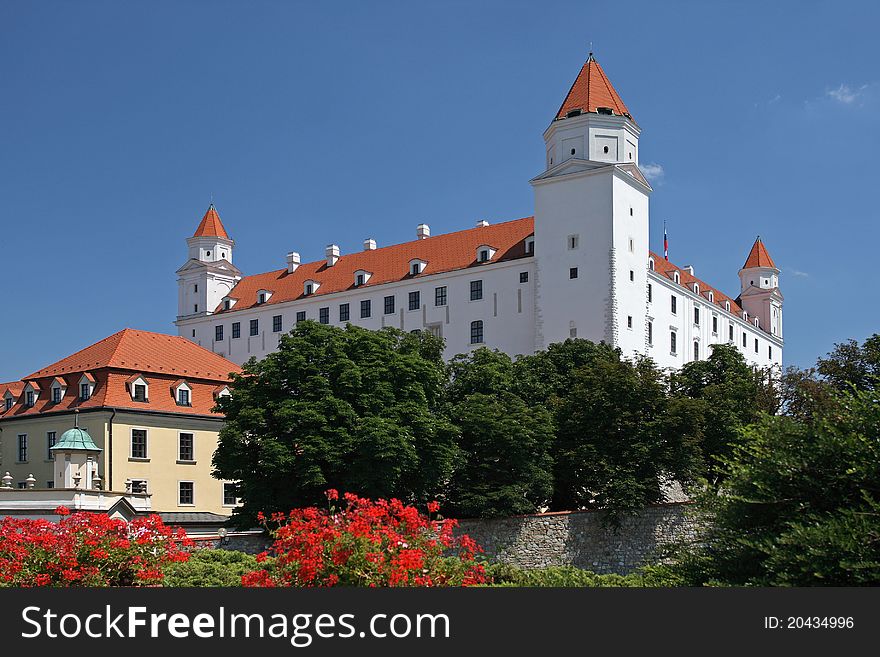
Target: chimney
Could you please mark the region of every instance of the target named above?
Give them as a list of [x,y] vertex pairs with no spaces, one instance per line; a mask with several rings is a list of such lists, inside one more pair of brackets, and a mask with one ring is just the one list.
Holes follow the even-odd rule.
[[338,244],[331,244],[326,247],[325,252],[327,260],[327,266],[330,267],[334,266],[337,261],[338,261],[340,252]]
[[690,276],[695,276],[694,269],[695,268],[691,265],[687,265],[683,267],[683,270],[687,272]]
[[287,254],[287,273],[293,273],[297,269],[300,264],[300,254],[296,252],[291,252]]
[[376,239],[369,238],[364,240],[363,247],[365,251],[376,250],[377,246]]
[[476,227],[485,227],[489,225],[489,222],[485,220],[478,220],[476,224]]
[[417,239],[425,239],[430,237],[430,227],[426,224],[422,223],[417,226]]

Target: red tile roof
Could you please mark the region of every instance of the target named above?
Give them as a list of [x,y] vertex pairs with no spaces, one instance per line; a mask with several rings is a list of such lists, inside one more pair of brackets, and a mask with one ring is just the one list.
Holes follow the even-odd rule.
[[205,236],[212,237],[217,237],[229,239],[228,235],[213,204],[211,204],[208,209],[192,237],[201,237]]
[[124,329],[78,352],[23,378],[24,381],[75,373],[93,372],[101,368],[111,368],[132,372],[169,374],[178,378],[182,375],[189,377],[214,381],[226,381],[230,372],[239,372],[240,368],[230,361],[201,347],[182,337],[130,329]]
[[271,291],[272,295],[262,306],[295,300],[304,296],[304,283],[308,280],[316,281],[320,284],[313,297],[355,288],[355,272],[361,270],[372,273],[364,288],[411,278],[409,262],[415,258],[428,262],[421,276],[483,266],[477,262],[477,248],[489,244],[497,251],[490,262],[506,261],[526,256],[525,240],[534,233],[534,217],[520,219],[426,238],[391,246],[341,255],[335,265],[328,267],[325,259],[300,265],[294,273],[288,273],[287,268],[242,278],[230,292],[229,297],[239,300],[231,310],[223,310],[223,303],[214,312],[235,312],[256,306],[260,289]]
[[605,74],[600,65],[596,62],[591,53],[588,59],[584,64],[556,115],[556,119],[564,119],[572,110],[579,110],[583,112],[597,112],[599,107],[609,108],[616,114],[632,118],[627,108]]
[[[17,398],[22,392],[24,385],[22,381],[14,381],[12,382],[0,383],[0,398],[4,397],[7,391],[8,391]],[[0,406],[1,411],[4,406]]]
[[743,267],[745,269],[756,267],[765,267],[776,268],[774,263],[760,237],[758,236],[751,250]]
[[674,281],[673,276],[674,272],[678,271],[680,284],[693,293],[693,284],[697,283],[702,298],[709,302],[709,292],[713,293],[714,304],[725,310],[725,302],[730,302],[730,312],[741,319],[743,310],[740,305],[732,298],[701,280],[693,276],[683,269],[666,260],[661,256],[651,252],[649,257],[653,258],[655,271],[663,275],[671,281]]
[[[80,409],[112,407],[132,410],[169,412],[190,415],[218,415],[213,412],[218,384],[225,385],[229,380],[229,374],[242,372],[237,365],[181,337],[126,329],[24,378],[47,391],[52,381],[60,379],[66,383],[67,391],[59,403],[53,403],[49,395],[41,392],[34,407],[26,407],[21,403],[22,381],[0,385],[0,392],[11,389],[19,402],[9,411],[0,405],[0,420],[44,413]],[[191,390],[191,406],[179,407],[170,388],[185,375]],[[133,402],[129,384],[140,374],[150,386],[148,402]],[[90,399],[81,401],[77,384],[85,373],[96,383]]]

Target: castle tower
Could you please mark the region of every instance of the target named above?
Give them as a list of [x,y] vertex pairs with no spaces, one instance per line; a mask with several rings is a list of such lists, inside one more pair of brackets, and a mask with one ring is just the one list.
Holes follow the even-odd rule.
[[232,263],[234,242],[228,235],[213,204],[211,204],[205,214],[192,237],[187,239],[188,253],[188,261],[177,271],[179,291],[178,319],[210,315],[241,277],[241,273]]
[[739,274],[741,285],[739,303],[748,314],[750,319],[757,318],[761,328],[778,337],[782,338],[782,311],[783,297],[779,289],[779,270],[775,265],[760,236],[758,236]]
[[621,98],[591,53],[545,133],[546,171],[531,181],[535,194],[536,318],[536,350],[571,337],[602,341],[621,348],[627,356],[646,352],[646,333],[649,193],[653,190],[637,167],[639,129]]

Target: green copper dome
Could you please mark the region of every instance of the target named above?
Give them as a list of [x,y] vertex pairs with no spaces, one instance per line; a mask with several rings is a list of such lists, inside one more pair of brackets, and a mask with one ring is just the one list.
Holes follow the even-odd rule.
[[60,450],[75,450],[92,451],[101,452],[101,448],[97,447],[90,435],[85,430],[75,427],[63,433],[60,440],[51,449],[51,451]]

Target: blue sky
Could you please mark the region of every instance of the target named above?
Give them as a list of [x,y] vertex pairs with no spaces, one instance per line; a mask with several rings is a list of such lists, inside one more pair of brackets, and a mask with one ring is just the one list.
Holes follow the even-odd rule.
[[212,197],[236,244],[236,263],[246,274],[281,268],[290,249],[317,260],[331,241],[352,252],[370,235],[384,245],[413,239],[417,223],[427,222],[435,234],[470,227],[479,217],[497,221],[531,215],[534,202],[528,180],[543,169],[543,133],[587,55],[589,44],[643,130],[640,159],[654,173],[651,248],[662,249],[662,221],[668,221],[671,259],[726,292],[737,294],[737,272],[758,233],[782,270],[787,364],[809,365],[835,342],[880,331],[876,256],[880,219],[876,197],[880,132],[880,46],[875,33],[880,16],[877,3],[473,2],[32,2],[4,0],[0,5],[0,262],[4,296],[0,318],[0,381],[18,378],[126,326],[172,333],[177,301],[175,270],[186,260],[185,238],[191,235]]

